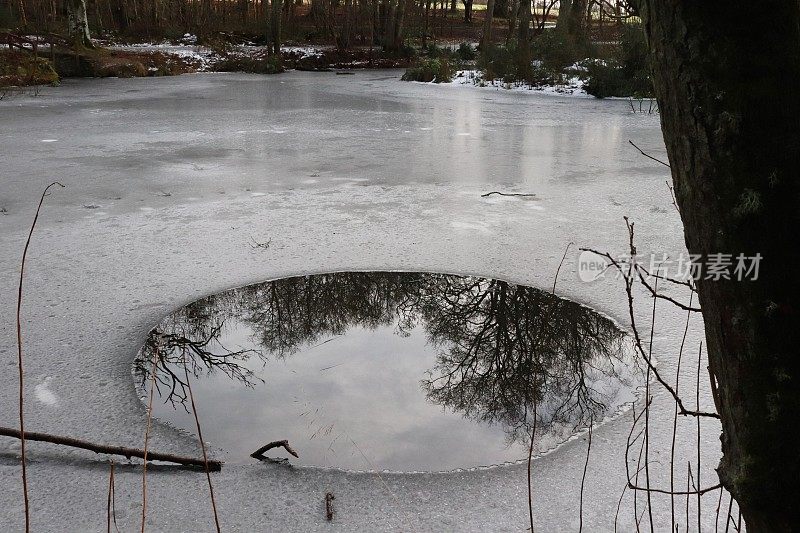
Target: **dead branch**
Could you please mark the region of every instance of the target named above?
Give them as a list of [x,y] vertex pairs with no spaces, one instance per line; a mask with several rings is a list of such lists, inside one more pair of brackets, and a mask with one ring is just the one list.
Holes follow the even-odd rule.
[[670,169],[672,167],[667,163],[656,158],[646,153],[640,148],[631,140],[629,140],[629,143],[635,148],[644,156],[665,166]]
[[[43,433],[26,431],[23,436],[25,440],[44,442],[87,450],[100,454],[123,456],[129,459],[133,457],[144,459],[145,453],[143,449],[98,444],[70,437],[60,436]],[[205,467],[204,459],[193,458],[171,454],[148,451],[147,456],[148,460],[174,463],[194,467]],[[0,436],[14,438],[22,440],[22,435],[19,430],[0,426]],[[209,460],[208,464],[211,471],[221,471],[222,462],[215,460]]]
[[[678,396],[673,387],[666,382],[655,367],[642,345],[642,341],[635,323],[635,311],[633,305],[633,296],[632,285],[633,281],[631,273],[633,267],[629,266],[627,273],[622,265],[608,253],[602,253],[596,250],[589,248],[580,248],[581,251],[588,251],[608,260],[611,265],[618,269],[625,280],[626,291],[628,298],[629,315],[631,320],[631,326],[634,336],[634,341],[637,351],[645,362],[656,379],[673,397],[680,407],[679,414],[683,416],[698,416],[719,419],[720,415],[716,413],[692,411],[685,408],[682,399]],[[632,225],[629,225],[629,230],[632,240]],[[631,243],[631,249],[635,255],[635,246]]]
[[492,195],[496,195],[513,197],[534,197],[537,195],[533,193],[505,193],[497,191],[492,191],[481,195],[481,197],[488,197]]
[[[701,308],[688,306],[666,295],[658,293],[656,289],[647,282],[645,277],[642,272],[649,274],[646,268],[636,265],[635,270],[639,278],[641,283],[651,294],[655,299],[663,299],[684,310],[694,312],[702,312]],[[657,276],[656,280],[663,278],[662,276]]]
[[251,240],[250,244],[251,248],[256,249],[262,249],[266,250],[270,247],[272,239],[268,239],[267,241],[263,242],[256,241],[255,238],[251,237],[250,240]]
[[258,459],[264,458],[264,453],[269,450],[278,447],[282,447],[289,453],[298,459],[299,457],[298,453],[292,448],[287,440],[280,440],[271,442],[263,446],[251,454],[251,457]]
[[327,521],[332,521],[334,516],[335,512],[333,505],[333,501],[335,497],[332,492],[327,492],[325,496],[326,513],[326,517]]

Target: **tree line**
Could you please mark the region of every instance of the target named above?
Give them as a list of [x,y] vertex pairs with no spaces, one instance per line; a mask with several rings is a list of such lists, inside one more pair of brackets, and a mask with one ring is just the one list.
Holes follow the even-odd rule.
[[356,46],[379,46],[388,51],[401,52],[409,38],[420,39],[424,47],[430,39],[444,38],[479,39],[481,44],[514,37],[521,45],[529,42],[532,36],[544,30],[548,22],[571,35],[583,34],[591,20],[608,21],[624,18],[628,13],[626,0],[487,0],[486,10],[477,11],[483,20],[477,25],[474,0],[12,0],[4,13],[0,7],[0,26],[17,27],[28,31],[69,32],[80,44],[89,45],[89,28],[93,34],[110,31],[137,37],[176,37],[187,32],[203,36],[219,32],[238,33],[265,39],[276,52],[284,39],[334,43],[341,48]]

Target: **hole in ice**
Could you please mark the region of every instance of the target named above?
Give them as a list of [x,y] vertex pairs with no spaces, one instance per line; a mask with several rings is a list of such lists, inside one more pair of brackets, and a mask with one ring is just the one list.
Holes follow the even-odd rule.
[[[194,435],[195,429],[183,366],[187,368],[206,440],[229,462],[250,462],[249,454],[268,442],[287,439],[300,456],[291,463],[349,470],[438,471],[501,464],[525,459],[536,405],[537,428],[536,451],[543,452],[563,442],[590,423],[612,416],[631,399],[642,378],[625,335],[610,320],[585,307],[534,288],[489,278],[428,273],[372,272],[343,272],[281,279],[230,290],[195,301],[169,315],[152,330],[134,362],[133,372],[143,399],[148,391],[155,359],[157,394],[154,417]],[[281,447],[272,457],[287,456]]]

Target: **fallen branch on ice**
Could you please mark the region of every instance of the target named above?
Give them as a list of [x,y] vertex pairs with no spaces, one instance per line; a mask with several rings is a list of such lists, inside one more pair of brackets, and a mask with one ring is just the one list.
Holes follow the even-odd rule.
[[282,447],[289,453],[298,459],[299,457],[298,453],[289,445],[288,440],[280,440],[271,442],[263,446],[251,454],[251,457],[258,459],[263,458],[265,452],[271,449],[278,447]]
[[490,196],[494,194],[502,196],[523,197],[535,197],[537,194],[529,193],[505,193],[497,191],[493,191],[488,193],[482,194],[481,197],[486,197]]
[[[97,453],[123,456],[129,459],[133,457],[144,458],[144,450],[119,446],[112,446],[93,443],[74,438],[35,432],[25,431],[24,436],[25,440],[43,442],[83,449]],[[205,468],[206,462],[202,459],[180,456],[171,454],[148,451],[147,456],[148,460],[169,462],[189,466]],[[0,426],[0,436],[22,439],[22,435],[19,430]],[[209,471],[221,471],[222,461],[208,460]]]

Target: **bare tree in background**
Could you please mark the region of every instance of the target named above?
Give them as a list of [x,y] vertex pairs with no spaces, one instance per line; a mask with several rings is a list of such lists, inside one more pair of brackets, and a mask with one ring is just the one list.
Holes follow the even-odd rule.
[[74,40],[75,46],[79,48],[94,48],[90,36],[85,0],[67,0],[66,4],[68,15],[68,29],[70,37]]

